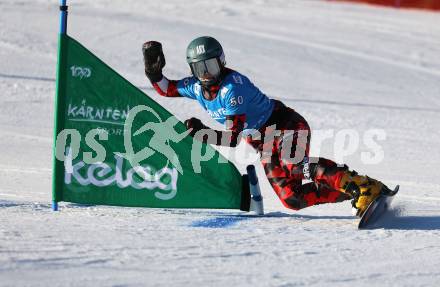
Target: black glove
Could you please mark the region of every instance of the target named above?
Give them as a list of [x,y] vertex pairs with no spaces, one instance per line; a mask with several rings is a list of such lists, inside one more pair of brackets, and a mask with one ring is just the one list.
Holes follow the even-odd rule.
[[156,41],[146,41],[142,46],[143,58],[144,56],[145,73],[151,82],[158,82],[162,79],[163,75],[162,74],[162,70],[166,63],[164,55],[162,49],[162,44]]
[[184,123],[187,129],[192,129],[190,133],[190,135],[194,137],[195,134],[199,131],[203,129],[207,129],[207,128],[199,119],[192,117],[192,118],[185,120]]

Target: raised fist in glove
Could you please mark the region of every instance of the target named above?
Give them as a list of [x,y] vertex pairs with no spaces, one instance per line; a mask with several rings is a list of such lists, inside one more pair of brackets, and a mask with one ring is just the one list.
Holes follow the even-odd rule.
[[199,131],[203,129],[207,129],[207,128],[199,119],[192,117],[192,118],[185,120],[184,123],[186,127],[188,130],[192,129],[190,133],[190,135],[194,137],[195,134]]
[[162,70],[166,63],[164,55],[162,49],[162,44],[156,41],[147,41],[142,45],[142,49],[144,61],[145,69],[145,73],[151,82],[158,82],[162,79],[163,75],[162,74]]

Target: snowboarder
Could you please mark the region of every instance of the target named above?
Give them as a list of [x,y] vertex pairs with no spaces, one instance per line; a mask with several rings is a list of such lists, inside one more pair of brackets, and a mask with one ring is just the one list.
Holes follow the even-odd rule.
[[[297,210],[318,204],[338,202],[351,199],[357,216],[361,216],[368,206],[382,191],[386,192],[390,191],[382,182],[349,170],[347,166],[339,166],[333,161],[323,158],[309,158],[310,128],[305,119],[298,113],[278,100],[270,99],[263,93],[244,75],[227,67],[223,50],[219,42],[212,37],[202,36],[191,41],[185,54],[193,76],[176,81],[167,79],[161,72],[166,63],[161,43],[154,41],[146,41],[142,47],[146,74],[155,89],[163,97],[186,97],[197,101],[216,121],[226,125],[226,131],[212,130],[218,135],[214,144],[235,147],[242,137],[261,154],[261,161],[268,180],[285,207]],[[185,121],[186,128],[191,130],[190,135],[195,136],[198,130],[209,129],[198,119],[193,117]],[[298,154],[302,155],[298,161],[288,160],[282,150],[283,142],[291,142],[288,158],[296,158]],[[313,181],[302,184],[303,178]],[[270,142],[264,139],[271,136]],[[255,136],[257,130],[260,136]],[[207,141],[205,136],[202,140]]]

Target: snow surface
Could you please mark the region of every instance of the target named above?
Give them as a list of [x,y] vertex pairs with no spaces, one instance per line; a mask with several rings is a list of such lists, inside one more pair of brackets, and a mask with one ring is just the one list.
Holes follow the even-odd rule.
[[[0,0],[0,286],[380,286],[440,286],[440,183],[438,175],[440,132],[440,14],[423,11],[397,10],[370,6],[319,1],[244,0],[238,1],[135,1],[85,0],[71,1],[68,32],[129,80],[140,87],[181,119],[197,116],[210,125],[218,127],[195,102],[183,99],[166,99],[157,97],[144,77],[140,48],[143,41],[154,39],[162,42],[167,59],[166,74],[171,78],[181,78],[190,72],[185,62],[185,49],[190,40],[199,35],[213,35],[223,44],[229,66],[247,74],[267,95],[282,100],[305,116],[314,130],[339,130],[350,127],[362,134],[370,128],[386,130],[386,140],[380,142],[385,155],[382,162],[372,165],[362,163],[360,155],[365,145],[342,160],[360,172],[382,180],[390,186],[401,185],[393,213],[381,222],[378,229],[358,232],[349,202],[311,207],[295,213],[282,207],[264,177],[256,156],[242,145],[238,149],[240,157],[225,149],[243,172],[247,163],[239,159],[247,153],[248,163],[255,162],[260,176],[267,217],[252,217],[236,211],[149,209],[61,204],[61,212],[50,211],[53,106],[58,24],[58,9],[56,1],[24,1]],[[335,137],[325,141],[320,154],[332,159],[341,155],[333,149]]]

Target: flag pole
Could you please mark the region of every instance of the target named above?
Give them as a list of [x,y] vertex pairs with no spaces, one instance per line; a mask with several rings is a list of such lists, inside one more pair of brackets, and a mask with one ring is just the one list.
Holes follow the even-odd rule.
[[56,160],[56,141],[57,135],[62,129],[64,124],[62,118],[59,114],[63,113],[65,108],[64,104],[66,76],[66,55],[65,51],[66,43],[65,35],[67,34],[67,19],[68,11],[67,0],[60,0],[60,24],[58,44],[58,60],[57,69],[56,90],[54,115],[54,133],[53,156],[53,166],[52,189],[52,211],[58,211],[58,202],[62,200],[62,191],[58,189],[61,187],[60,181],[62,174],[60,172],[64,167],[62,162]]
[[255,170],[255,166],[253,165],[247,165],[247,170],[249,182],[251,198],[250,207],[250,211],[254,211],[257,215],[264,215],[263,197],[262,197],[258,181],[258,178]]
[[67,16],[68,12],[67,0],[60,0],[60,34],[66,34],[67,32]]

